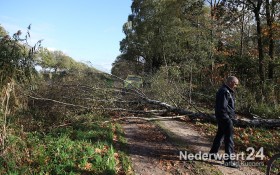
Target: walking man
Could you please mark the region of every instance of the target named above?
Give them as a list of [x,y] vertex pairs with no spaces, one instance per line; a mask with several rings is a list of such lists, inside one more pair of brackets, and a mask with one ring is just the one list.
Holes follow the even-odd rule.
[[235,76],[232,76],[228,77],[224,85],[217,91],[216,96],[215,114],[217,121],[218,125],[218,129],[215,137],[213,143],[210,153],[211,158],[217,154],[223,140],[224,140],[225,148],[225,155],[226,155],[228,159],[225,159],[225,163],[224,165],[229,167],[238,168],[238,163],[230,159],[230,156],[235,153],[234,152],[233,129],[233,121],[231,121],[235,119],[235,103],[234,90],[239,83],[239,81]]

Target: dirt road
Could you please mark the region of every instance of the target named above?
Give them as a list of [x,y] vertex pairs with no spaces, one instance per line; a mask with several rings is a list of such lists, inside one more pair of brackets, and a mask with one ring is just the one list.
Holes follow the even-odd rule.
[[194,153],[198,153],[199,151],[207,153],[211,145],[211,140],[201,135],[190,122],[184,122],[172,119],[157,120],[156,122],[152,122],[139,119],[130,119],[122,124],[128,143],[130,157],[132,162],[133,170],[136,175],[165,175],[170,174],[174,175],[203,174],[207,175],[218,174],[223,174],[228,175],[232,174],[237,175],[260,175],[265,174],[249,166],[242,166],[238,169],[225,167],[222,161],[206,160],[208,161],[188,161],[180,160],[180,151],[185,151]]

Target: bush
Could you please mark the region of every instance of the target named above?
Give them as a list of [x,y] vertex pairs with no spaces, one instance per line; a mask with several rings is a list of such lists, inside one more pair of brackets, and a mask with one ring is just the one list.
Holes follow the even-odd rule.
[[[13,129],[7,140],[7,150],[6,154],[2,155],[0,159],[0,174],[116,174],[116,167],[117,163],[115,157],[116,153],[113,142],[114,131],[112,124],[104,124],[102,119],[99,121],[98,117],[90,115],[75,117],[75,123],[71,125],[59,127],[53,129],[47,133],[37,132],[24,132],[19,129],[17,130]],[[93,118],[96,119],[93,123]]]
[[156,73],[156,74],[152,76],[151,81],[151,88],[148,89],[151,90],[147,93],[152,96],[149,98],[153,98],[169,104],[174,106],[181,107],[186,106],[186,101],[187,97],[186,93],[187,89],[189,89],[190,84],[184,81],[180,74],[180,72],[176,67],[174,68],[163,68]]
[[272,105],[261,103],[263,104],[257,104],[254,106],[253,106],[251,110],[252,112],[253,113],[263,118],[278,118],[279,120],[280,116],[280,105]]

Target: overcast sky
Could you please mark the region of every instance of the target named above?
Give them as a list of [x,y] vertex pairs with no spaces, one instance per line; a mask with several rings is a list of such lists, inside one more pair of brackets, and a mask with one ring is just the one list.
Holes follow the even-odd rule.
[[90,62],[96,68],[103,71],[109,72],[111,68],[111,65],[119,54],[119,43],[124,37],[122,30],[122,26],[127,20],[128,15],[131,13],[131,6],[132,0],[0,0],[1,9],[0,12],[0,25],[6,29],[9,33],[11,35],[21,29],[23,34],[27,31],[27,27],[31,24],[31,42],[34,42],[43,39],[42,46],[54,50],[60,50],[77,61],[85,62]]

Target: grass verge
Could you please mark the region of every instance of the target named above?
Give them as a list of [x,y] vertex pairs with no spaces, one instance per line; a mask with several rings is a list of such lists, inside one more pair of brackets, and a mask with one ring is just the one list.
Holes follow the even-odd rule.
[[22,130],[11,128],[7,140],[7,147],[5,152],[0,158],[0,174],[68,174],[73,175],[84,174],[82,175],[93,174],[101,175],[120,174],[129,170],[129,162],[124,151],[118,150],[116,146],[118,141],[122,142],[123,138],[122,138],[119,126],[114,124],[115,123],[104,122],[105,119],[101,117],[96,117],[89,115],[84,116],[79,116],[75,118],[75,121],[68,125],[63,125],[47,132],[23,132]]

